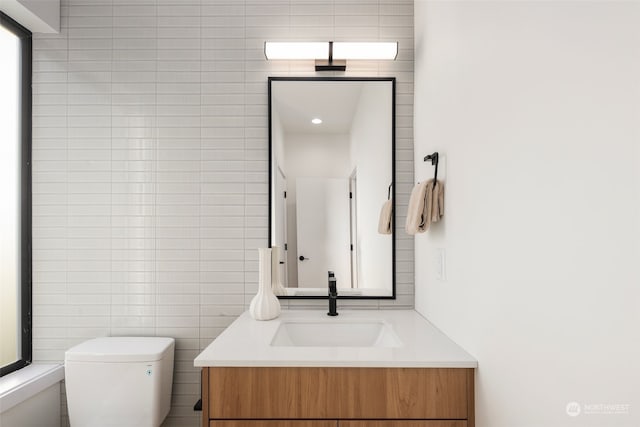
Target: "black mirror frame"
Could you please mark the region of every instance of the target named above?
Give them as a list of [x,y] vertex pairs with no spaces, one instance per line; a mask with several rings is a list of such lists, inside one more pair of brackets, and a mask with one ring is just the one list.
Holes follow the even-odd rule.
[[20,78],[20,132],[21,144],[20,185],[21,199],[20,214],[21,228],[20,233],[21,245],[20,272],[21,270],[20,296],[21,330],[20,359],[8,365],[0,367],[0,377],[32,364],[32,234],[32,169],[31,165],[32,157],[32,33],[3,12],[0,12],[0,25],[20,39],[20,59],[21,63]]
[[[273,153],[272,146],[272,82],[279,81],[382,81],[392,82],[392,124],[391,147],[392,177],[391,193],[392,203],[392,295],[388,296],[357,296],[353,295],[343,296],[338,295],[339,299],[350,300],[392,300],[396,299],[396,233],[395,229],[396,219],[396,156],[395,152],[396,128],[396,77],[268,77],[268,151],[269,151],[268,162],[268,248],[272,245],[271,235],[272,229],[272,172]],[[328,296],[277,296],[281,299],[327,299]]]

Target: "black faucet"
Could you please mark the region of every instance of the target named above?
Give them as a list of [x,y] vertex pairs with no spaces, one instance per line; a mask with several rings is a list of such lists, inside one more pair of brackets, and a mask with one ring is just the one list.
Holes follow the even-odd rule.
[[337,283],[334,272],[330,271],[328,273],[328,291],[329,309],[328,316],[338,316],[337,309]]

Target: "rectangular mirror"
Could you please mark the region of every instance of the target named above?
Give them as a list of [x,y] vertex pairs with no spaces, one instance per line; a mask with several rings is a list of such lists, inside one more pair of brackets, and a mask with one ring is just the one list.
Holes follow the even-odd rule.
[[395,221],[394,188],[395,162],[395,78],[307,78],[269,77],[269,245],[279,247],[279,273],[286,292],[285,298],[327,298],[328,271],[335,272],[339,298],[395,298],[395,237],[392,225],[388,235],[379,226],[383,204],[391,199],[391,224]]

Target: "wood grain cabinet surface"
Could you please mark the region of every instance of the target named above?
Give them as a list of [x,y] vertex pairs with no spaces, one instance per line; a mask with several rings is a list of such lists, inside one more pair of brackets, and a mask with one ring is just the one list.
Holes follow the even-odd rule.
[[467,427],[467,421],[435,421],[431,420],[419,421],[411,421],[401,420],[397,421],[389,420],[378,420],[342,421],[327,420],[319,421],[297,420],[211,420],[208,427]]
[[338,427],[338,422],[334,420],[311,421],[307,420],[226,420],[222,421],[218,420],[211,420],[209,423],[209,427]]
[[467,427],[467,422],[458,420],[444,421],[435,420],[413,421],[400,420],[396,421],[388,420],[362,420],[358,421],[338,421],[338,427]]
[[429,427],[474,427],[473,388],[474,369],[460,368],[361,368],[289,367],[210,367],[203,369],[203,427]]

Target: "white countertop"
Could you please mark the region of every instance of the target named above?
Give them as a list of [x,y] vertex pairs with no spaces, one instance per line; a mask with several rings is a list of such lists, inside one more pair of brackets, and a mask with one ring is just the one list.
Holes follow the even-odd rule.
[[[339,317],[330,317],[322,310],[284,310],[279,318],[269,321],[257,321],[252,319],[248,312],[244,313],[209,345],[194,361],[195,367],[273,367],[277,366],[296,367],[422,367],[445,368],[477,368],[477,361],[469,354],[440,331],[414,310],[339,310]],[[397,347],[296,347],[272,346],[271,342],[282,321],[345,322],[369,319],[383,320],[392,326],[402,344]]]

